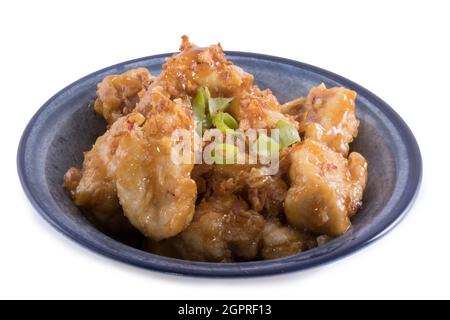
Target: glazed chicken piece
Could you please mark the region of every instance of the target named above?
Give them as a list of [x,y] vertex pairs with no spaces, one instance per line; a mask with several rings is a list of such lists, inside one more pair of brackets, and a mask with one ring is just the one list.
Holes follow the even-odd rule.
[[130,133],[133,127],[134,123],[141,123],[145,120],[142,116],[136,115],[130,115],[115,122],[107,132],[103,136],[99,137],[91,150],[85,153],[83,165],[81,170],[74,167],[68,170],[64,177],[64,184],[66,188],[70,193],[76,205],[88,211],[90,219],[100,228],[109,234],[116,235],[134,233],[133,229],[124,215],[118,199],[115,178],[117,163],[116,151],[123,136]]
[[173,236],[185,229],[192,219],[195,210],[196,190],[195,182],[189,177],[193,165],[175,165],[170,159],[172,141],[170,137],[158,139],[128,136],[121,141],[120,152],[125,153],[119,164],[116,174],[118,195],[125,214],[133,225],[146,236],[154,240],[159,240]]
[[141,94],[147,89],[154,79],[148,70],[144,68],[139,68],[127,71],[119,75],[111,75],[104,78],[102,82],[98,84],[97,94],[97,98],[94,104],[94,108],[96,112],[105,118],[109,126],[122,116],[131,112],[135,107]]
[[141,124],[145,121],[142,115],[134,114],[122,118],[115,122],[108,131],[97,139],[92,149],[85,153],[82,169],[74,168],[69,169],[64,178],[65,187],[70,191],[76,205],[86,209],[98,216],[104,215],[108,216],[122,211],[117,195],[115,175],[118,157],[116,155],[116,151],[123,136],[133,132],[134,123]]
[[264,218],[256,212],[249,209],[246,202],[234,195],[225,195],[221,196],[215,196],[203,200],[197,207],[193,220],[187,229],[174,238],[157,243],[153,243],[149,246],[151,251],[165,254],[185,259],[198,261],[217,262],[245,261],[255,259],[258,254],[261,242],[261,235],[264,225]]
[[291,160],[291,167],[289,173],[291,184],[285,200],[285,212],[288,222],[292,225],[301,229],[305,228],[317,234],[325,234],[331,236],[343,235],[351,225],[350,218],[360,208],[364,189],[367,181],[367,164],[363,156],[355,152],[351,153],[348,160],[339,153],[335,152],[321,143],[307,138],[303,143],[296,145],[290,154]]
[[349,144],[357,136],[359,123],[356,117],[355,110],[355,106],[356,92],[342,87],[335,87],[327,89],[323,83],[319,86],[311,89],[304,103],[304,120],[300,126],[300,131],[304,131],[306,137],[323,143],[333,150],[347,156],[349,149]]
[[[253,76],[247,73],[226,59],[223,50],[220,45],[213,45],[205,48],[201,48],[189,42],[188,36],[183,36],[182,44],[180,48],[181,52],[173,56],[163,65],[163,69],[156,83],[169,93],[171,98],[183,98],[187,95],[191,97],[195,95],[200,87],[207,87],[213,97],[233,97],[229,111],[241,124],[241,129],[274,128],[277,121],[281,119],[291,122],[298,127],[293,117],[281,113],[281,107],[276,98],[268,89],[263,91],[253,84]],[[137,111],[145,114],[145,110],[138,107]]]
[[235,93],[234,98],[229,109],[230,114],[238,120],[240,129],[244,131],[250,129],[268,129],[275,128],[278,121],[283,120],[292,124],[297,128],[299,127],[298,123],[295,121],[295,117],[281,113],[281,106],[270,90],[261,90],[256,85],[246,90],[241,90]]
[[278,221],[267,221],[263,230],[263,238],[261,252],[261,257],[264,259],[273,259],[293,255],[317,246],[317,243],[313,237],[305,233],[303,233],[288,225],[283,225]]
[[117,194],[125,214],[133,225],[149,238],[157,241],[166,238],[174,236],[187,227],[194,215],[196,196],[196,186],[190,175],[194,164],[178,164],[172,161],[171,157],[172,143],[172,132],[176,129],[190,129],[193,125],[191,115],[187,112],[188,108],[187,102],[180,99],[170,100],[159,87],[147,92],[141,102],[147,102],[152,105],[145,107],[151,111],[142,127],[139,135],[128,135],[122,139],[119,148],[120,160],[117,166],[116,177]]
[[[177,128],[190,130],[193,126],[193,122],[189,107],[189,102],[180,99],[170,100],[160,87],[155,87],[152,91],[147,91],[143,97],[142,103],[149,103],[146,107],[149,111],[146,119],[141,113],[132,113],[117,120],[105,134],[98,139],[92,150],[86,153],[79,185],[73,192],[75,202],[78,206],[86,208],[97,214],[101,212],[111,213],[123,208],[124,213],[133,225],[149,238],[157,240],[173,236],[182,231],[189,223],[194,213],[196,194],[195,182],[190,177],[193,165],[177,164],[171,161],[172,132]],[[74,183],[68,180],[65,186],[73,188]]]
[[208,87],[212,95],[229,96],[233,96],[235,92],[249,88],[253,83],[253,76],[252,76],[233,64],[225,58],[224,53],[220,45],[214,45],[204,48],[199,47],[189,42],[189,38],[183,35],[179,53],[169,58],[163,66],[163,69],[157,80],[159,86],[162,86],[168,93],[171,99],[178,98],[185,98],[187,94],[191,97],[195,95],[200,87],[204,86]]

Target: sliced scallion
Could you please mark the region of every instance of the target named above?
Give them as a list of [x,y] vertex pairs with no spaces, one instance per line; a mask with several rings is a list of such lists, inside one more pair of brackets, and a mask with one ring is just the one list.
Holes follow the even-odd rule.
[[224,112],[227,108],[229,104],[233,99],[234,98],[228,98],[218,97],[216,98],[209,98],[208,103],[209,113],[212,117],[213,116],[220,112]]
[[280,144],[282,148],[288,147],[291,145],[300,141],[300,137],[298,132],[294,125],[284,120],[279,120],[276,124],[276,126],[279,130],[279,134]]
[[220,112],[213,116],[212,117],[212,124],[223,133],[226,133],[227,130],[234,130],[238,129],[238,122],[229,114],[224,112]]
[[195,125],[195,129],[197,133],[197,134],[201,135],[203,130],[203,124],[206,119],[206,102],[207,102],[203,88],[200,88],[192,101],[193,118],[194,118]]

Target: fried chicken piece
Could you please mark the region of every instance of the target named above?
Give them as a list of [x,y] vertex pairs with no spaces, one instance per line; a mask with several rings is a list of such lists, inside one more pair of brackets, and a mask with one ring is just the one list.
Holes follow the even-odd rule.
[[190,222],[194,214],[196,195],[196,183],[189,177],[193,165],[176,165],[170,160],[171,146],[172,141],[170,137],[159,139],[149,139],[133,137],[126,137],[121,142],[120,151],[125,154],[120,163],[116,172],[118,197],[125,213],[132,224],[146,236],[154,240],[159,240],[173,236],[182,231]]
[[134,123],[141,124],[145,121],[142,115],[137,114],[133,114],[122,118],[115,122],[108,131],[97,139],[92,149],[85,153],[82,169],[72,168],[67,171],[64,178],[65,187],[70,191],[76,205],[90,211],[96,215],[110,215],[122,211],[118,200],[116,187],[115,174],[117,167],[117,160],[116,151],[123,136],[133,131]]
[[273,259],[288,256],[299,253],[317,246],[317,243],[313,237],[303,232],[301,232],[290,226],[284,225],[277,221],[267,221],[263,230],[263,238],[261,252],[262,259]]
[[[177,164],[171,161],[172,132],[176,129],[192,129],[193,123],[188,101],[179,99],[171,101],[159,86],[145,93],[141,102],[149,104],[147,118],[138,113],[132,113],[117,120],[105,134],[98,139],[92,150],[86,154],[81,175],[81,180],[74,193],[75,203],[79,206],[89,209],[98,215],[100,212],[110,214],[121,209],[133,225],[148,237],[157,240],[173,236],[183,230],[191,220],[194,213],[196,194],[195,182],[190,177],[193,165]],[[67,187],[72,186],[71,180],[68,180]]]
[[[234,98],[228,111],[241,123],[241,129],[256,128],[274,128],[277,121],[281,119],[291,122],[296,126],[298,126],[293,117],[281,113],[281,107],[276,98],[268,89],[263,91],[253,84],[253,76],[247,73],[226,59],[220,44],[202,48],[190,43],[188,36],[183,36],[182,44],[180,48],[181,52],[173,56],[163,65],[163,69],[156,83],[169,93],[171,98],[183,98],[187,95],[191,97],[195,95],[200,87],[208,87],[212,96],[230,97]],[[139,107],[137,111],[145,114],[145,110]]]
[[275,128],[278,121],[281,120],[292,123],[298,129],[298,124],[293,116],[287,115],[282,113],[280,104],[270,90],[261,90],[256,85],[246,90],[242,90],[235,92],[234,98],[229,109],[230,114],[238,120],[240,129],[244,131],[250,129],[268,129]]
[[94,108],[97,113],[104,117],[108,124],[111,125],[122,116],[131,112],[135,107],[139,100],[139,96],[147,89],[154,79],[148,70],[144,68],[140,68],[127,71],[119,75],[111,75],[104,78],[102,82],[97,85],[97,98],[94,104]]
[[301,229],[305,228],[315,233],[336,236],[344,234],[351,225],[350,218],[359,209],[367,179],[367,162],[360,154],[355,152],[351,153],[348,160],[339,153],[335,152],[321,143],[308,138],[303,143],[296,145],[290,155],[291,159],[291,167],[289,173],[291,184],[285,200],[285,213],[289,223]]
[[198,261],[217,262],[248,261],[257,258],[261,243],[261,235],[264,225],[264,218],[256,212],[249,209],[246,202],[234,195],[225,195],[221,196],[214,196],[203,200],[197,207],[193,220],[187,229],[174,238],[149,245],[152,251],[186,259]]
[[76,205],[87,210],[88,218],[98,227],[106,233],[115,236],[126,236],[135,234],[135,230],[124,216],[123,212],[118,200],[115,179],[115,173],[117,166],[117,161],[116,152],[120,141],[123,136],[131,131],[135,123],[141,123],[145,120],[142,116],[136,115],[130,115],[117,120],[103,136],[99,137],[91,150],[85,153],[83,165],[81,170],[74,167],[69,169],[64,176],[64,185],[71,195]]
[[304,109],[306,113],[303,121],[300,126],[300,131],[305,131],[305,138],[310,138],[323,143],[333,150],[347,156],[349,149],[349,144],[357,136],[359,123],[355,113],[355,106],[356,92],[342,87],[336,87],[327,89],[323,83],[319,86],[311,89],[304,104]]
[[210,46],[205,48],[201,48],[189,42],[189,38],[183,35],[179,53],[174,55],[165,62],[162,71],[158,78],[158,85],[163,87],[167,91],[171,98],[185,98],[187,95],[191,97],[195,95],[198,89],[203,86],[208,87],[212,95],[229,96],[233,96],[236,91],[251,87],[253,81],[253,77],[226,59],[220,44]]
[[193,164],[176,163],[171,160],[171,153],[173,144],[172,137],[173,130],[184,129],[188,130],[193,128],[193,121],[189,109],[189,101],[179,99],[171,100],[159,86],[146,93],[140,103],[149,103],[146,107],[150,112],[138,135],[128,135],[121,140],[119,148],[120,160],[117,165],[116,178],[117,194],[125,214],[129,218],[130,222],[146,236],[156,241],[174,236],[183,230],[190,222],[194,214],[196,197],[196,186],[190,175],[193,168]]

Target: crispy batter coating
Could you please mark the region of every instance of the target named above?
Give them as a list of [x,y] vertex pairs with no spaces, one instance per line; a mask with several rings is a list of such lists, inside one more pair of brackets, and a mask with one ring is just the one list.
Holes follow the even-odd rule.
[[127,134],[134,134],[133,125],[136,121],[142,123],[145,119],[141,116],[128,115],[116,121],[106,133],[97,139],[92,149],[85,153],[83,165],[81,170],[74,168],[69,169],[64,178],[65,186],[70,191],[76,205],[86,209],[97,215],[111,215],[122,211],[117,195],[115,176],[118,158],[116,155],[119,144],[123,136]]
[[348,160],[339,153],[335,152],[321,143],[307,138],[302,144],[297,145],[291,153],[291,164],[289,175],[291,182],[291,186],[287,193],[285,201],[285,212],[288,222],[301,229],[305,228],[315,233],[336,236],[340,235],[347,231],[351,224],[349,217],[353,215],[361,205],[362,196],[367,180],[367,164],[365,160],[360,154],[355,152],[351,153]]
[[172,101],[159,92],[155,90],[151,92],[153,109],[151,114],[143,125],[139,135],[129,135],[123,138],[119,147],[120,161],[117,166],[116,177],[116,182],[118,197],[126,215],[132,224],[148,237],[154,240],[159,240],[176,235],[188,225],[194,215],[196,196],[196,183],[189,177],[193,168],[193,164],[176,164],[171,159],[172,140],[171,135],[172,131],[177,128],[190,128],[192,121],[190,114],[186,112],[187,107],[182,100]]
[[116,155],[121,138],[125,135],[134,133],[132,129],[135,122],[143,122],[143,117],[129,115],[114,123],[108,131],[103,136],[99,137],[91,150],[85,153],[82,169],[73,167],[68,170],[64,177],[64,185],[71,195],[76,205],[87,210],[89,219],[97,226],[108,234],[122,238],[124,236],[135,234],[135,230],[124,215],[117,196],[117,192],[115,180],[115,174],[118,158]]
[[233,96],[235,92],[252,86],[253,80],[252,76],[233,64],[225,58],[223,50],[220,44],[204,48],[201,48],[189,42],[188,36],[183,36],[182,44],[180,48],[181,52],[169,58],[163,66],[162,72],[158,78],[158,84],[164,87],[169,94],[171,98],[183,98],[187,95],[194,96],[199,88],[203,86],[208,87],[212,95],[229,96]]
[[298,124],[295,120],[295,117],[288,115],[282,113],[280,104],[270,90],[260,90],[257,86],[253,86],[250,88],[246,88],[246,90],[241,90],[235,93],[234,98],[230,107],[230,112],[239,122],[239,126],[241,130],[256,129],[268,129],[275,128],[278,121],[283,120],[291,123],[298,128]]
[[[240,123],[240,128],[244,130],[251,128],[257,129],[264,128],[274,128],[277,121],[282,119],[291,122],[297,127],[298,125],[293,117],[282,114],[280,104],[270,90],[260,90],[253,82],[253,76],[243,70],[226,59],[222,47],[218,44],[205,48],[201,48],[189,42],[189,38],[184,35],[180,53],[172,57],[164,64],[162,72],[158,79],[158,83],[163,86],[172,98],[182,98],[187,95],[194,96],[200,87],[207,86],[213,96],[234,97],[229,111]],[[146,113],[140,109],[139,112]]]
[[[192,128],[192,118],[188,106],[181,100],[171,101],[161,91],[159,86],[146,94],[150,96],[147,101],[151,106],[146,119],[141,113],[132,113],[116,121],[106,133],[98,139],[92,150],[86,153],[79,185],[72,193],[77,205],[88,209],[97,215],[104,214],[112,214],[123,209],[125,215],[135,227],[148,237],[157,240],[175,235],[185,228],[192,218],[194,211],[196,195],[196,186],[190,175],[193,165],[176,164],[171,161],[171,133],[177,128]],[[68,178],[74,174],[72,169],[68,175],[66,186],[71,187],[74,183]]]
[[342,87],[336,87],[328,89],[322,84],[319,86],[311,89],[304,104],[304,108],[306,112],[305,121],[301,124],[301,128],[305,133],[305,138],[310,138],[323,143],[333,150],[347,156],[349,149],[349,144],[357,136],[359,123],[356,117],[355,108],[356,92]]
[[148,70],[144,68],[140,68],[127,71],[119,75],[111,75],[104,78],[102,82],[98,84],[97,94],[97,98],[94,104],[94,108],[97,113],[104,117],[108,124],[111,125],[122,116],[132,112],[139,100],[140,95],[147,89],[154,79]]

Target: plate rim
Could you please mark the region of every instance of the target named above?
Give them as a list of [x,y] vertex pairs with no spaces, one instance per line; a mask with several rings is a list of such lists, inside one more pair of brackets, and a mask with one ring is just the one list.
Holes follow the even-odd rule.
[[24,161],[26,143],[36,121],[44,110],[59,96],[73,87],[103,72],[139,62],[164,58],[172,56],[174,52],[147,56],[118,63],[95,71],[73,82],[57,92],[42,105],[31,118],[25,128],[20,139],[16,158],[18,175],[24,192],[36,211],[51,225],[60,232],[84,247],[118,261],[150,270],[193,276],[212,277],[245,277],[273,275],[296,271],[304,270],[338,260],[356,252],[384,236],[397,226],[409,211],[416,199],[420,189],[423,173],[423,162],[419,146],[410,128],[395,110],[379,97],[360,85],[342,76],[322,68],[294,60],[265,54],[237,51],[225,51],[226,55],[233,57],[251,58],[289,65],[324,76],[362,94],[369,100],[387,117],[402,128],[397,129],[402,132],[401,140],[408,148],[410,168],[408,175],[408,180],[414,180],[402,192],[399,199],[390,211],[396,211],[393,219],[382,224],[383,226],[374,230],[366,238],[342,251],[326,253],[312,259],[295,261],[301,254],[272,260],[236,263],[218,263],[196,262],[159,256],[129,247],[111,238],[111,240],[136,251],[153,257],[151,261],[128,257],[112,250],[90,239],[86,239],[74,231],[69,229],[51,217],[41,205],[31,190],[25,174]]

